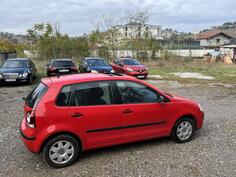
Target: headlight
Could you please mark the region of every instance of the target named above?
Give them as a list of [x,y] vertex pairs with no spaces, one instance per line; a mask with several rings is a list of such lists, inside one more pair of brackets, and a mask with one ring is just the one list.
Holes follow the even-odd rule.
[[115,71],[113,69],[109,72],[111,73],[114,73]]
[[99,73],[95,70],[91,70],[91,73]]
[[22,73],[24,74],[21,76],[26,77],[28,76],[28,73]]
[[127,68],[128,73],[129,72],[133,72],[133,69],[129,68]]
[[0,74],[0,79],[2,79],[2,74]]
[[203,109],[199,103],[198,106],[201,112],[202,111],[203,113]]

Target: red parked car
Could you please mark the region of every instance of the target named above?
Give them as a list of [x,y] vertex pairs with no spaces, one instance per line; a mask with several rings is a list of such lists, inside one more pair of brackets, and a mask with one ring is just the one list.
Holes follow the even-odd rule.
[[20,127],[20,132],[24,143],[31,152],[38,153],[42,152],[45,159],[48,164],[54,167],[63,167],[73,163],[81,152],[91,149],[154,138],[170,136],[177,142],[182,143],[189,141],[193,137],[194,131],[201,128],[203,123],[204,114],[199,104],[188,99],[166,93],[151,85],[143,81],[133,77],[114,74],[93,74],[89,73],[60,76],[42,79],[41,83],[25,98],[24,113],[24,117]]
[[113,69],[116,73],[121,73],[132,76],[142,79],[143,79],[147,78],[148,74],[148,68],[142,64],[137,60],[136,59],[127,57],[128,58],[119,58],[115,59],[113,63],[111,65]]

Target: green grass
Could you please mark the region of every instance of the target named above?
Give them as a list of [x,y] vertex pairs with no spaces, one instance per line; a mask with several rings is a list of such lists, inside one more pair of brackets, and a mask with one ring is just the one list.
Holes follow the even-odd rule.
[[[178,62],[174,62],[168,61],[170,62],[158,62],[150,64],[151,63],[145,63],[150,66],[150,74],[154,74],[159,75],[165,80],[175,80],[187,82],[213,82],[217,81],[225,83],[236,83],[236,64],[228,65],[216,63],[213,64],[200,62],[199,61],[187,62],[180,61]],[[195,72],[200,73],[207,76],[211,76],[215,78],[215,80],[209,81],[200,80],[196,79],[183,79],[172,74],[170,74],[175,72]]]

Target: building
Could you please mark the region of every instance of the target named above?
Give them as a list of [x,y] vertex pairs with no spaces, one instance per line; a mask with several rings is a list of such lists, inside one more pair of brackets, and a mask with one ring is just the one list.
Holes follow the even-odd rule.
[[204,48],[218,48],[223,45],[228,43],[234,38],[233,35],[229,34],[228,32],[222,31],[219,29],[214,29],[212,30],[201,32],[195,35],[195,40],[200,41],[200,46]]
[[131,38],[140,37],[144,38],[146,36],[144,35],[149,35],[158,40],[159,39],[163,39],[161,33],[161,26],[157,26],[153,25],[145,24],[134,22],[130,22],[130,23],[123,25],[117,25],[116,28],[120,32],[121,36],[119,37],[124,38]]

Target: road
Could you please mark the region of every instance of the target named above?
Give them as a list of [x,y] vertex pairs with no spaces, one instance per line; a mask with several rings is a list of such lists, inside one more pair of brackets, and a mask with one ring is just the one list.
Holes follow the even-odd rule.
[[108,176],[116,177],[121,176],[168,176],[204,176],[209,177],[213,176],[228,177],[235,177],[236,173],[236,86],[234,85],[204,84],[185,84],[183,85],[176,82],[159,81],[149,81],[167,91],[197,100],[201,104],[205,111],[205,117],[203,129],[197,131],[193,140],[185,144],[176,144],[169,138],[164,138],[106,148],[85,152],[78,161],[74,165],[61,169],[54,169],[48,166],[43,160],[42,156],[33,154],[26,150],[19,137],[19,132],[18,128],[22,118],[23,112],[22,108],[23,102],[21,98],[31,90],[31,86],[12,86],[0,87],[0,150],[0,176],[16,176],[20,177],[35,176]]

